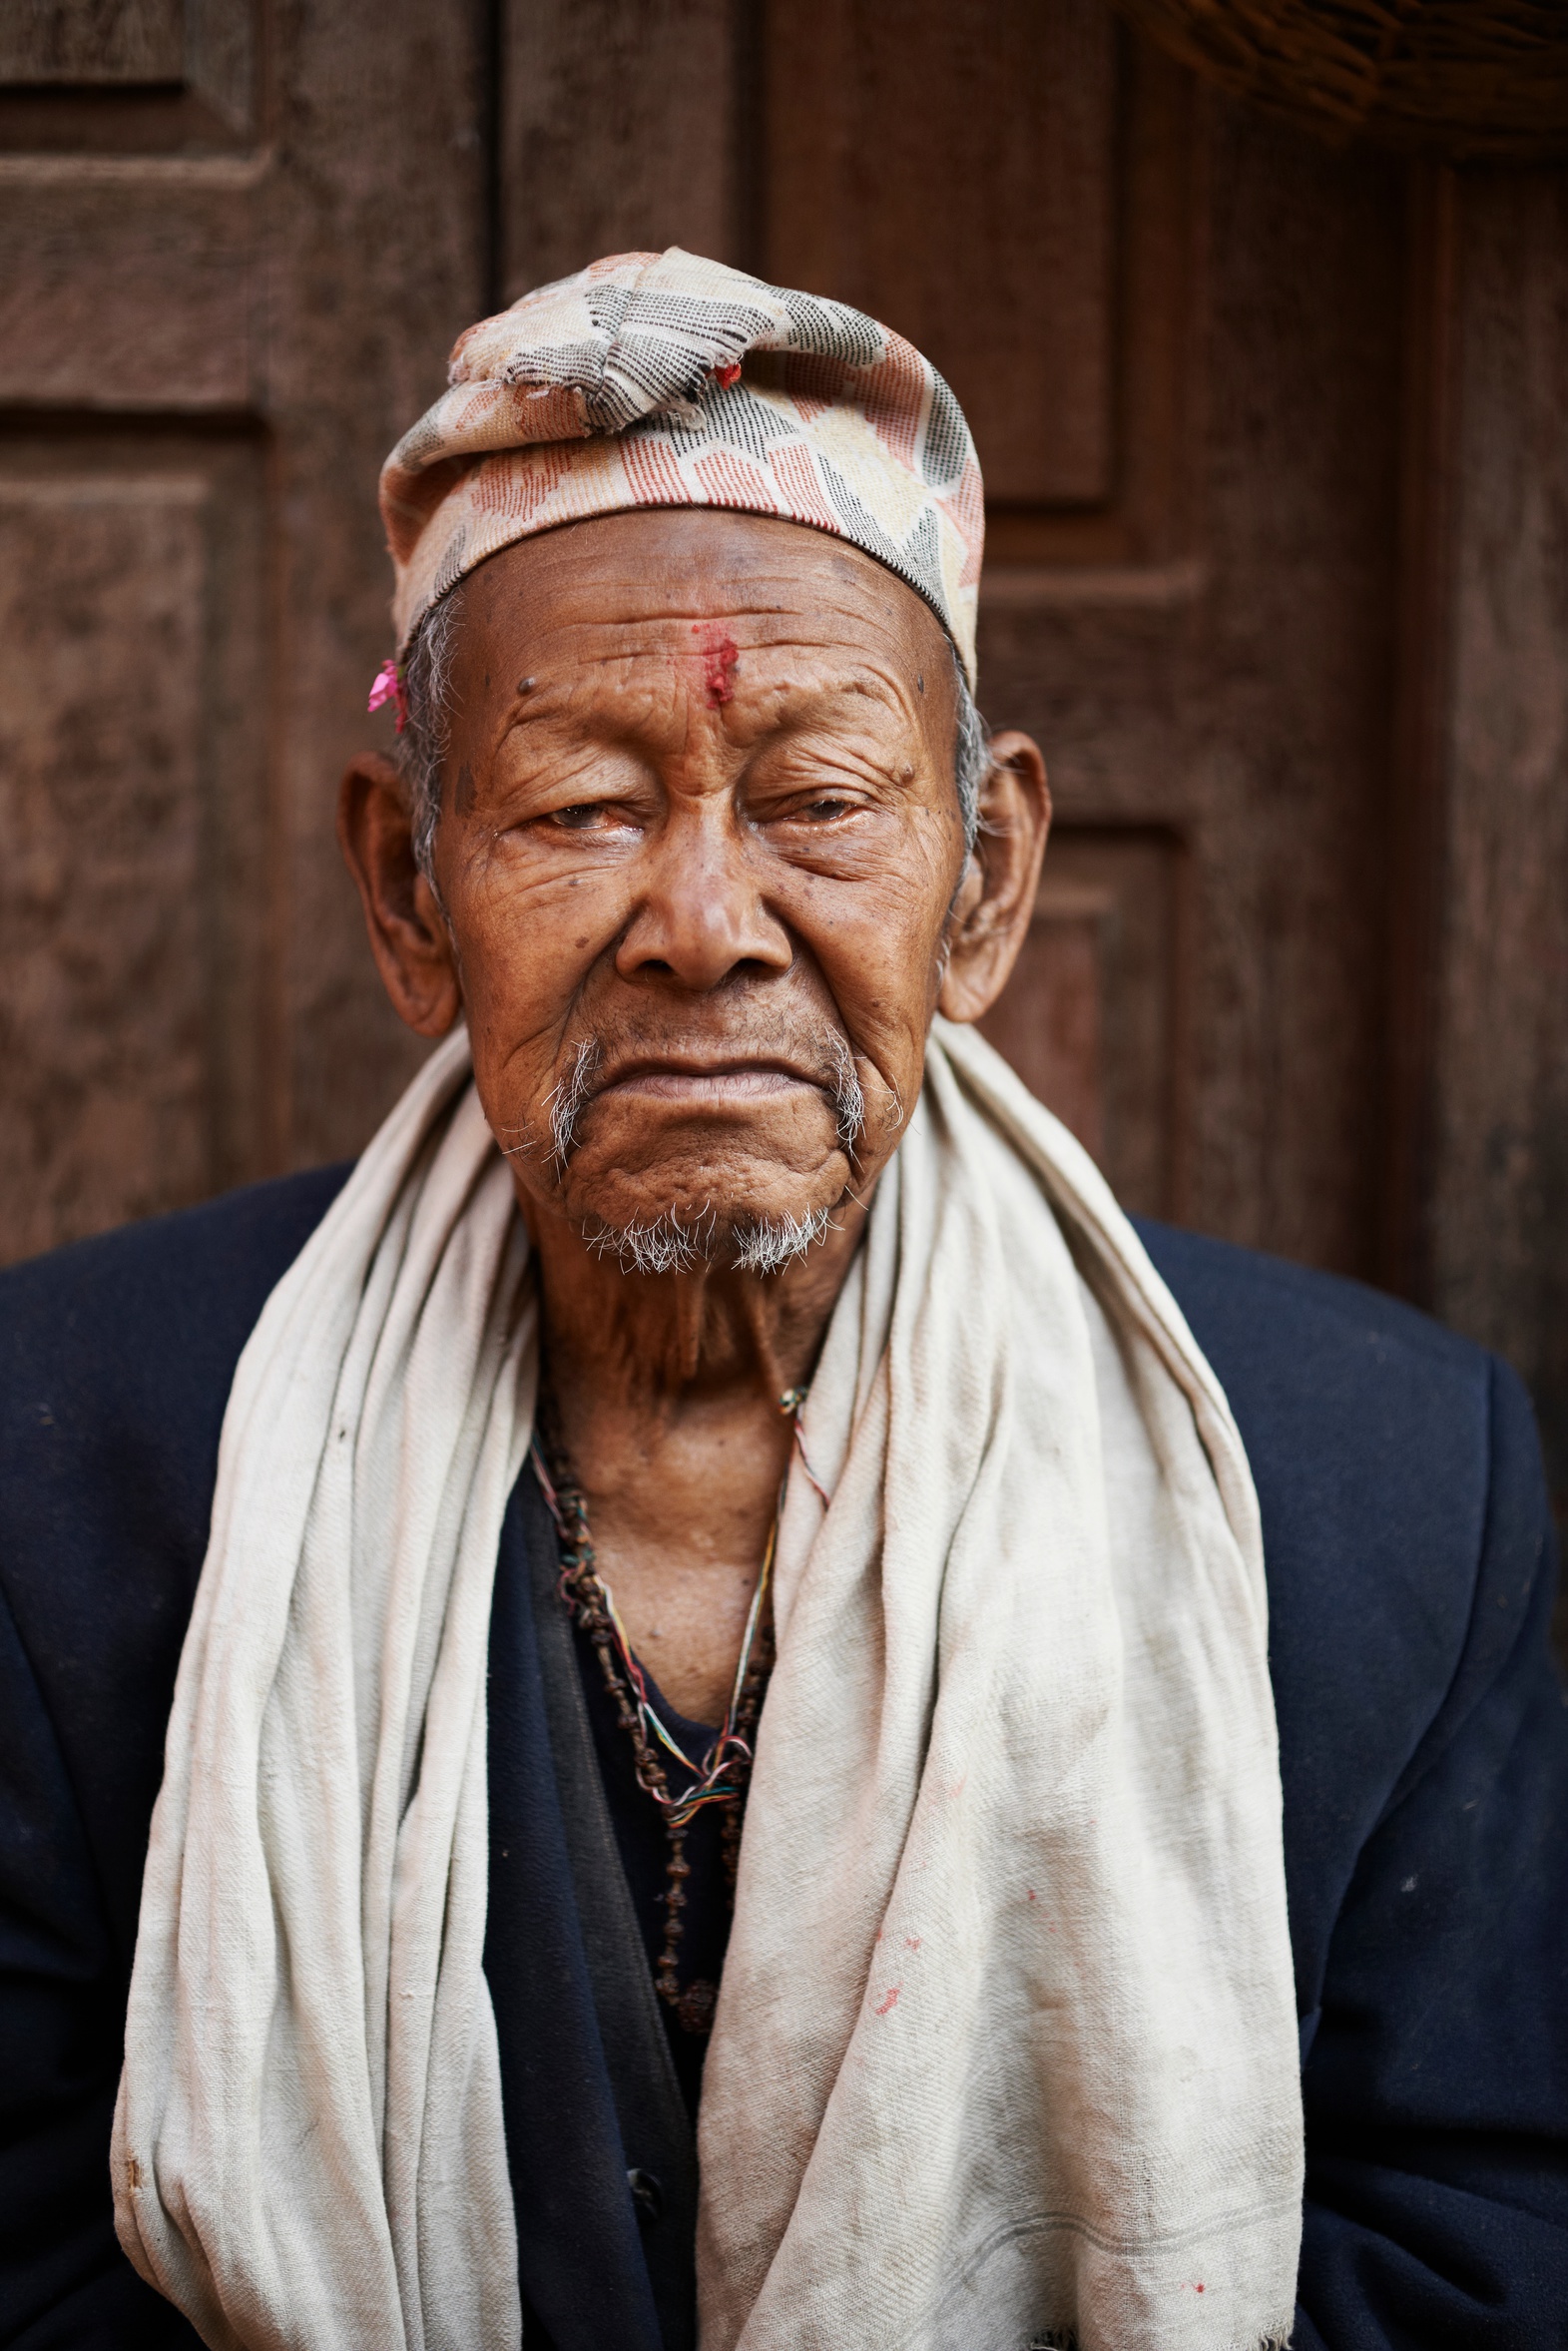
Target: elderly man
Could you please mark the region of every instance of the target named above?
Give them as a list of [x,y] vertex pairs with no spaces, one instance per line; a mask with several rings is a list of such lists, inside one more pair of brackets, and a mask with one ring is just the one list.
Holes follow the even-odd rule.
[[340,835],[394,1005],[437,1048],[360,1161],[72,1250],[5,1277],[0,1475],[5,1591],[5,2340],[35,2346],[484,2347],[1166,2351],[1557,2342],[1568,2300],[1564,1709],[1545,1657],[1551,1542],[1527,1406],[1503,1367],[1369,1293],[1124,1220],[1084,1155],[969,1029],[1002,988],[1029,916],[1050,811],[1040,753],[1019,734],[986,742],[971,700],[981,480],[951,393],[909,345],[858,313],[675,253],[608,260],[475,328],[382,478],[400,646],[374,697],[397,705],[399,760],[358,760],[343,785]]

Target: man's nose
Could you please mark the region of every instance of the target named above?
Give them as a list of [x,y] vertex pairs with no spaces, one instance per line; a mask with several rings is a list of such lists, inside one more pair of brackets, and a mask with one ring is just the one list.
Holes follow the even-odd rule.
[[785,971],[793,959],[788,932],[765,903],[752,850],[730,806],[716,798],[678,805],[646,853],[641,899],[617,950],[616,965],[621,977],[668,977],[694,993],[714,989],[741,966]]

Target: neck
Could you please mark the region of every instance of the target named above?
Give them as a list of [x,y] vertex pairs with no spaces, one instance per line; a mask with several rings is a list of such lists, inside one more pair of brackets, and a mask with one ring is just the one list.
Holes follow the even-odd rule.
[[722,1722],[792,1443],[792,1419],[781,1399],[807,1382],[865,1220],[858,1207],[843,1211],[824,1240],[777,1275],[759,1276],[712,1265],[664,1275],[629,1274],[589,1249],[564,1219],[541,1212],[530,1218],[541,1294],[544,1368],[557,1433],[588,1507],[599,1571],[613,1591],[633,1645],[679,1713],[709,1724]]
[[664,1275],[624,1272],[612,1257],[598,1255],[562,1217],[536,1212],[530,1219],[540,1289],[544,1351],[557,1401],[576,1420],[589,1397],[601,1409],[666,1420],[684,1407],[754,1397],[775,1407],[785,1392],[806,1383],[863,1228],[865,1209],[848,1202],[824,1238],[778,1273],[757,1276],[714,1263]]

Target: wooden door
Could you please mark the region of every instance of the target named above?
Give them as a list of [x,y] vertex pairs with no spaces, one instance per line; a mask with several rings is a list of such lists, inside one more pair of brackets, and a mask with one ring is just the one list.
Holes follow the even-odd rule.
[[290,1165],[355,1150],[413,1057],[381,1002],[330,836],[336,768],[361,737],[364,684],[387,649],[387,582],[372,491],[383,450],[440,385],[448,341],[485,300],[486,85],[478,15],[336,0],[272,13],[255,0],[19,0],[0,14],[0,1248],[13,1257]]

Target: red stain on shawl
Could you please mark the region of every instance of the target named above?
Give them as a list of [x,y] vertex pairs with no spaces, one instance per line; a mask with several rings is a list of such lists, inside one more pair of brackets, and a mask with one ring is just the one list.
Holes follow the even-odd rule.
[[722,388],[728,388],[741,378],[743,370],[740,361],[717,365],[712,371],[712,380]]
[[708,707],[718,709],[734,699],[734,674],[739,658],[739,648],[732,638],[715,630],[703,631],[703,624],[694,624],[694,632],[703,633],[702,651],[705,697]]
[[882,2004],[872,2012],[878,2017],[885,2017],[898,2002],[900,1987],[894,1987],[889,1989]]

